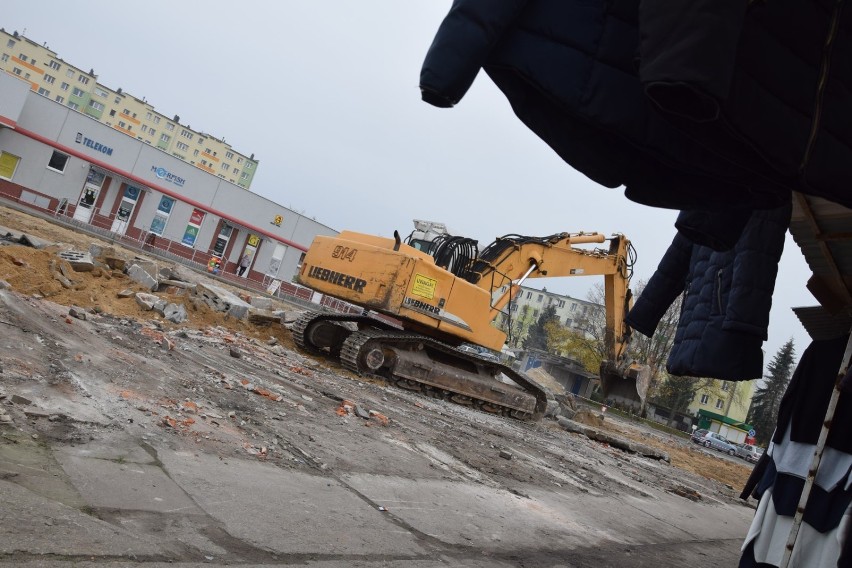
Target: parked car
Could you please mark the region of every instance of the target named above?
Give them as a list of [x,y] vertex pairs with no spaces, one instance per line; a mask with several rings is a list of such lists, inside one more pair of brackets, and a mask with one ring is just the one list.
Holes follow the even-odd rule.
[[753,463],[757,462],[763,453],[763,449],[750,444],[739,444],[736,449],[736,455],[748,461]]
[[692,433],[691,437],[691,441],[698,443],[702,442],[703,438],[709,431],[706,429],[697,429]]
[[732,456],[736,454],[737,446],[729,441],[723,436],[715,432],[710,432],[708,431],[697,441],[708,448],[710,448],[727,453]]

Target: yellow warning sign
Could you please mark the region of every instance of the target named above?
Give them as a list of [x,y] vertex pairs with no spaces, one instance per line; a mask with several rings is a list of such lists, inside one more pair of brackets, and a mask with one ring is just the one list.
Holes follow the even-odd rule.
[[415,274],[414,280],[411,292],[413,294],[430,300],[434,298],[437,285],[437,280],[419,274]]

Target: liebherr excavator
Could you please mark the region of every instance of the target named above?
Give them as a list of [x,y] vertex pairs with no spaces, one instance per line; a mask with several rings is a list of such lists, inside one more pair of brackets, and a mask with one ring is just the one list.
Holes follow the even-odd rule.
[[[338,357],[342,365],[353,372],[380,375],[401,387],[519,420],[538,420],[546,413],[548,392],[524,374],[504,365],[458,348],[467,343],[500,352],[507,335],[491,323],[502,313],[511,314],[510,306],[527,278],[600,275],[604,277],[606,320],[605,344],[609,358],[601,363],[600,376],[605,395],[615,394],[643,401],[648,384],[648,368],[628,360],[626,351],[631,331],[623,320],[631,304],[629,254],[631,245],[624,235],[605,236],[600,233],[561,233],[543,237],[510,235],[499,238],[480,253],[475,240],[449,235],[442,224],[415,220],[415,230],[404,242],[395,230],[394,239],[347,231],[335,236],[317,236],[304,257],[297,280],[307,287],[363,308],[362,315],[308,311],[292,326],[295,345],[310,352]],[[585,249],[575,245],[608,242],[608,249]]]

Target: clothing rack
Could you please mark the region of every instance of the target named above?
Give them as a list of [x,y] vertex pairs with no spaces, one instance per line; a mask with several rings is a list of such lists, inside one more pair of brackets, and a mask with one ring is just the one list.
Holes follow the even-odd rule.
[[825,449],[831,426],[834,420],[841,390],[841,380],[849,371],[852,360],[852,292],[849,287],[852,282],[852,232],[848,231],[852,224],[852,210],[822,198],[795,193],[793,216],[791,220],[790,231],[813,273],[807,287],[820,303],[819,307],[793,309],[813,340],[839,337],[844,334],[850,334],[822,425],[812,460],[799,501],[787,541],[780,568],[789,568],[807,505]]

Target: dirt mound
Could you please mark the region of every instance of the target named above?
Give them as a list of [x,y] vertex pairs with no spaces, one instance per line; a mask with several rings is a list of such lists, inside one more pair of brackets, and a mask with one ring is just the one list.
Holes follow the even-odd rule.
[[[0,246],[0,280],[4,280],[17,292],[28,295],[42,297],[64,306],[76,306],[87,310],[135,320],[155,320],[166,330],[185,326],[200,329],[218,326],[252,337],[267,340],[273,337],[286,347],[293,347],[291,333],[281,325],[257,326],[214,310],[202,302],[192,301],[185,289],[169,288],[170,292],[156,292],[156,295],[170,303],[184,304],[189,319],[183,324],[174,324],[151,311],[145,311],[138,305],[133,296],[120,297],[118,293],[126,291],[151,293],[150,291],[131,280],[121,271],[96,268],[90,272],[74,272],[68,263],[58,256],[59,248],[35,249],[18,245]],[[67,275],[65,286],[57,275]]]

